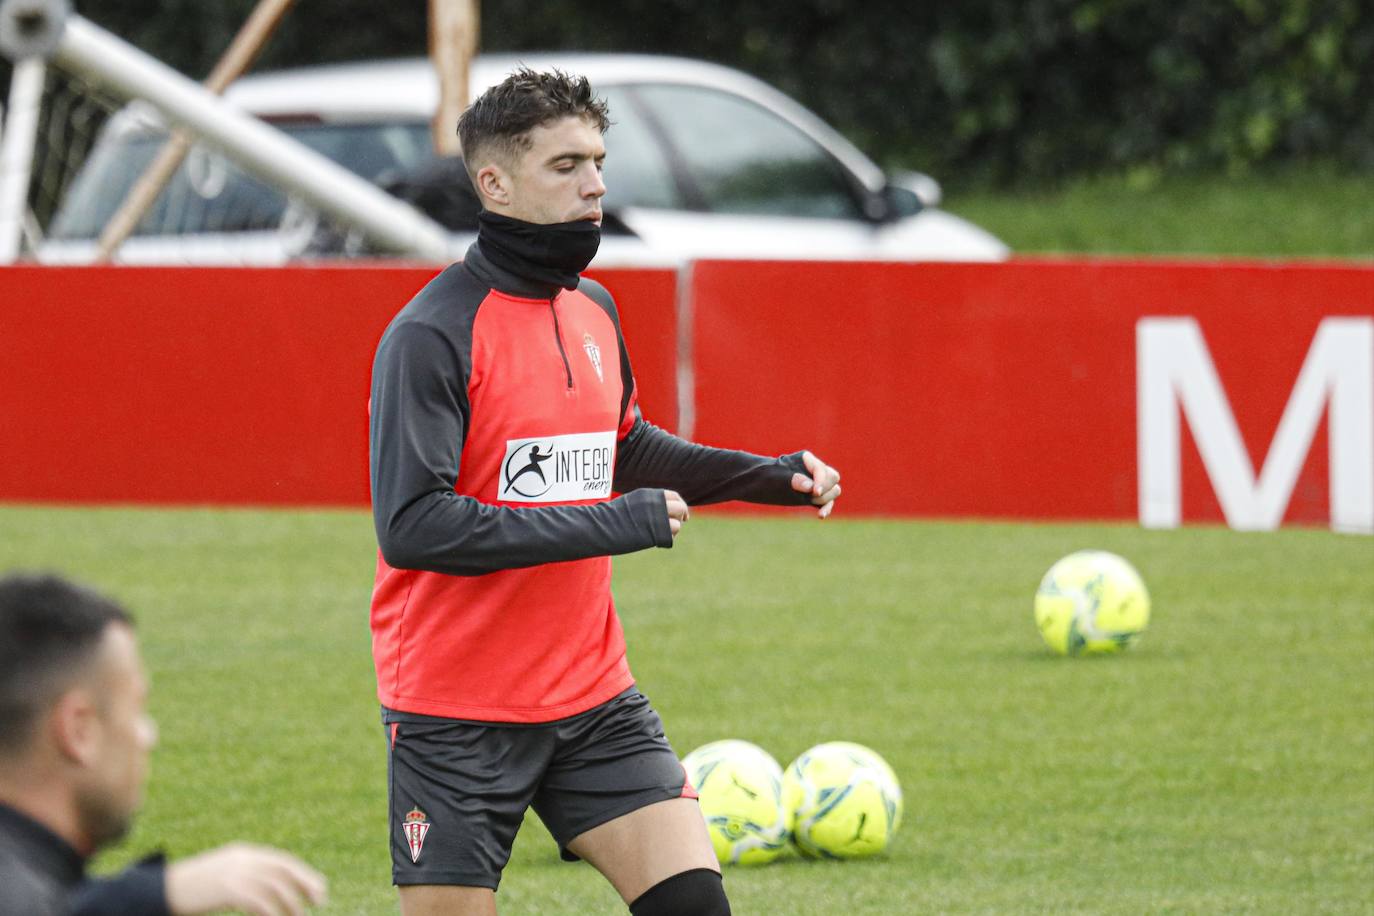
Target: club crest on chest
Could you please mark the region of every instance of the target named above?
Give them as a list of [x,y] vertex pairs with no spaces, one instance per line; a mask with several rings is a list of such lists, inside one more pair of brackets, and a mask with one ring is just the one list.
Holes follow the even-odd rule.
[[583,342],[583,348],[587,355],[600,381],[604,382],[604,377],[601,358],[601,352],[599,347],[590,333],[584,333]]

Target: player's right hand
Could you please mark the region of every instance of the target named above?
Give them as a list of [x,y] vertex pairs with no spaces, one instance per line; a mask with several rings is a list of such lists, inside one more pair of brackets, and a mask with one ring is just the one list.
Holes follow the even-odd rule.
[[276,849],[244,843],[233,843],[169,864],[166,868],[166,898],[169,911],[177,916],[237,910],[258,916],[301,916],[309,906],[323,904],[326,899],[326,878],[294,856]]
[[675,490],[664,490],[667,512],[672,535],[675,539],[684,523],[690,518],[690,509],[685,501]]

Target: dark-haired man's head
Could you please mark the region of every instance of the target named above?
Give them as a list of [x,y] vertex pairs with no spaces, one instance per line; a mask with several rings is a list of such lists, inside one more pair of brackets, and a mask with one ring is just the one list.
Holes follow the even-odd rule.
[[467,170],[484,208],[517,219],[544,224],[601,219],[600,199],[606,191],[600,177],[606,151],[601,137],[609,125],[606,103],[596,98],[587,79],[555,71],[543,73],[522,67],[482,94],[462,115],[457,126]]
[[147,685],[129,614],[109,598],[56,576],[23,574],[0,577],[0,800],[43,822],[86,854],[126,832],[141,802],[148,755],[156,739],[156,730],[146,711]]

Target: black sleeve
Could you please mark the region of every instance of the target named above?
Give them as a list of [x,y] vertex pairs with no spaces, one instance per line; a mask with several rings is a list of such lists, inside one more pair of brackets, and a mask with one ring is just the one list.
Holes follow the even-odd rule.
[[160,855],[139,863],[112,877],[84,879],[73,891],[70,903],[72,916],[170,916],[166,900],[165,865]]
[[628,495],[597,505],[518,508],[492,506],[454,492],[467,417],[465,354],[437,329],[421,322],[402,322],[390,328],[379,346],[373,373],[370,430],[371,487],[375,529],[384,560],[395,568],[424,570],[456,575],[472,575],[545,563],[626,553],[654,546],[671,547],[673,542],[662,492],[649,491]]
[[810,505],[811,494],[794,490],[791,484],[793,473],[807,474],[800,452],[774,458],[755,455],[747,452],[713,448],[689,442],[671,434],[637,416],[629,433],[618,445],[613,486],[617,492],[627,493],[645,487],[676,489],[690,506],[733,500],[776,505]]

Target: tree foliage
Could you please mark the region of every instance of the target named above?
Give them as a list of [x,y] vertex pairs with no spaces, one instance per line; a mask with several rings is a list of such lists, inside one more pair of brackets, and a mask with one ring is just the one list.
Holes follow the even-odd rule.
[[[919,4],[882,0],[858,4],[834,0],[761,0],[745,4],[712,0],[608,0],[595,4],[565,0],[504,0],[482,5],[484,50],[572,49],[664,53],[714,60],[752,73],[802,101],[885,165],[921,168],[950,179],[1038,182],[1087,173],[1124,172],[1139,176],[1314,158],[1335,159],[1362,170],[1374,170],[1374,17],[1369,0],[974,0],[959,4]],[[425,53],[427,4],[419,0],[382,5],[371,0],[300,0],[264,54],[261,68]],[[80,12],[194,77],[205,75],[253,6],[255,0],[76,0]]]

